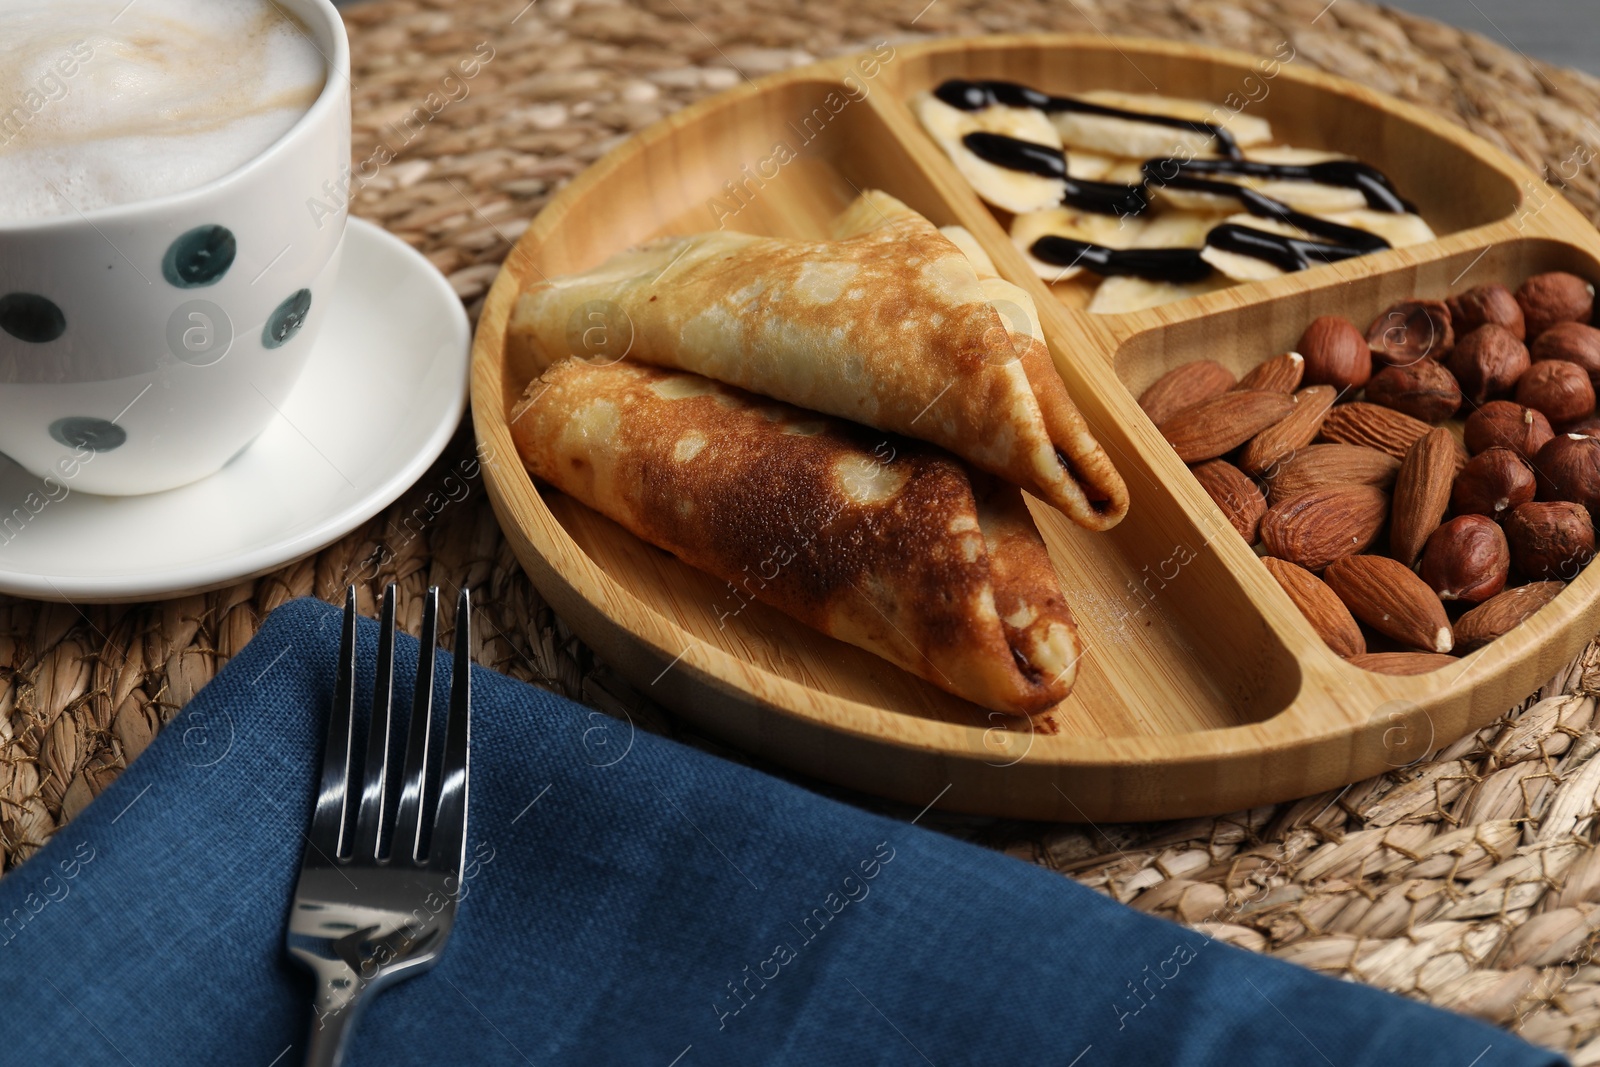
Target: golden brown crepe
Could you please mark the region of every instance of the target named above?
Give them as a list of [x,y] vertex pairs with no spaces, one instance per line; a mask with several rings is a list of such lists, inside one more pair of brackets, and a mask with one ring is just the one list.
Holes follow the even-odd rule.
[[1076,627],[1041,539],[1015,486],[969,471],[952,457],[916,442],[767,400],[693,374],[667,371],[627,361],[601,366],[570,358],[544,370],[512,413],[512,433],[529,472],[696,567],[730,583],[729,612],[751,599],[764,602],[833,637],[867,649],[951,692],[991,709],[1021,715],[1046,709],[1067,696],[1081,651]]
[[[721,231],[654,241],[617,255],[591,271],[536,283],[518,299],[507,331],[512,356],[542,368],[569,356],[621,358],[688,370],[776,399],[938,444],[974,465],[1040,495],[1085,528],[1108,529],[1127,513],[1127,489],[1069,397],[1039,333],[1036,310],[1024,290],[994,277],[982,278],[958,246],[920,215],[883,193],[868,193],[839,218],[835,241],[797,241]],[[597,352],[590,341],[625,331],[626,349]]]

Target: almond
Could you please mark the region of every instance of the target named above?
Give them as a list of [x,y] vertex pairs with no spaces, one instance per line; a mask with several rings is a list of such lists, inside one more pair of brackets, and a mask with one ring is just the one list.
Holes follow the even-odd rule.
[[1230,390],[1235,384],[1235,375],[1219,363],[1209,360],[1200,360],[1181,365],[1166,373],[1140,395],[1139,404],[1154,424],[1160,425],[1182,410]]
[[1411,676],[1429,673],[1460,662],[1455,657],[1443,654],[1416,652],[1389,652],[1385,653],[1370,653],[1349,658],[1350,663],[1363,669],[1377,673],[1400,676]]
[[1288,415],[1295,407],[1294,397],[1280,393],[1259,391],[1227,392],[1185,409],[1158,426],[1162,434],[1185,463],[1194,463],[1222,456]]
[[1342,657],[1356,656],[1366,652],[1365,639],[1358,625],[1345,606],[1325,583],[1310,572],[1294,563],[1268,556],[1262,558],[1262,562],[1285,592],[1332,651]]
[[1504,591],[1463,615],[1457,621],[1455,629],[1459,651],[1469,651],[1482,646],[1512,630],[1554,598],[1566,585],[1559,581],[1534,582]]
[[1304,357],[1297,352],[1290,352],[1269,359],[1245,374],[1234,388],[1241,391],[1254,390],[1292,394],[1299,386],[1304,373],[1305,363]]
[[1392,553],[1402,564],[1409,566],[1415,562],[1429,538],[1439,526],[1449,505],[1454,480],[1458,467],[1457,444],[1447,429],[1437,428],[1430,431],[1414,444],[1402,462],[1395,485],[1390,540]]
[[1267,507],[1262,491],[1253,480],[1236,467],[1224,460],[1216,459],[1198,465],[1191,469],[1196,479],[1248,544],[1254,544],[1257,539],[1259,523]]
[[1402,459],[1413,443],[1432,429],[1428,424],[1404,414],[1372,403],[1356,402],[1341,405],[1328,414],[1321,430],[1321,436],[1330,441],[1367,446]]
[[1420,650],[1439,653],[1451,652],[1454,644],[1449,620],[1440,601],[1431,589],[1405,565],[1396,560],[1381,556],[1361,555],[1333,561],[1325,573],[1325,581],[1356,618],[1396,641]]
[[1345,484],[1310,490],[1276,504],[1263,516],[1260,526],[1261,541],[1269,554],[1313,571],[1320,570],[1333,561],[1362,551],[1372,543],[1382,526],[1388,511],[1388,497],[1382,490],[1371,486]]
[[1265,473],[1275,465],[1288,459],[1307,446],[1316,438],[1337,396],[1337,391],[1330,385],[1309,386],[1295,394],[1296,406],[1288,416],[1252,438],[1241,453],[1239,465],[1244,471],[1258,475]]
[[1270,503],[1275,504],[1312,489],[1339,484],[1360,484],[1388,488],[1394,483],[1401,461],[1385,452],[1363,446],[1337,443],[1311,445],[1300,450],[1265,473]]

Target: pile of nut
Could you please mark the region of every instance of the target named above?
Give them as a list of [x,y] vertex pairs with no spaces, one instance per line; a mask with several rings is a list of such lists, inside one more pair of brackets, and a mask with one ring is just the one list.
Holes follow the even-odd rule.
[[1595,286],[1571,273],[1553,272],[1530,277],[1515,293],[1500,284],[1478,286],[1444,300],[1409,300],[1385,310],[1364,333],[1347,319],[1327,315],[1309,323],[1295,351],[1269,359],[1238,379],[1217,361],[1202,360],[1175,367],[1142,393],[1140,406],[1331,649],[1354,664],[1382,673],[1421,674],[1438,668],[1504,634],[1552,599],[1595,554],[1595,520],[1600,517],[1600,417],[1596,417],[1596,389],[1600,387],[1600,330],[1592,326]]

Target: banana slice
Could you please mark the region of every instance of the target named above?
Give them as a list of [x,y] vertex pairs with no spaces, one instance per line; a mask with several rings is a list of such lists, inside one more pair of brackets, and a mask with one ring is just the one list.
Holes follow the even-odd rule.
[[1292,209],[1311,214],[1320,215],[1366,208],[1366,199],[1359,190],[1350,188],[1304,181],[1245,179],[1245,183],[1267,196],[1285,203]]
[[1353,159],[1354,157],[1340,153],[1319,149],[1315,149],[1284,145],[1257,145],[1244,150],[1244,154],[1247,159],[1260,162],[1287,165],[1310,165],[1322,162]]
[[1399,214],[1362,209],[1329,214],[1325,216],[1332,221],[1362,229],[1382,237],[1395,247],[1403,247],[1435,239],[1435,233],[1421,217],[1414,214]]
[[1114,276],[1106,278],[1098,288],[1087,309],[1091,314],[1105,314],[1137,311],[1227,287],[1233,283],[1223,277],[1215,275],[1201,281],[1186,283],[1156,281],[1130,276]]
[[[1307,181],[1271,179],[1240,175],[1208,174],[1204,178],[1241,185],[1283,202],[1292,209],[1318,215],[1366,208],[1365,198],[1359,190]],[[1151,186],[1158,199],[1172,206],[1191,211],[1236,211],[1239,202],[1228,196],[1165,186],[1155,181]],[[1293,165],[1308,165],[1347,157],[1315,150],[1273,146],[1253,149],[1246,156],[1253,161]]]
[[1153,182],[1150,186],[1156,202],[1164,207],[1184,212],[1210,215],[1215,220],[1216,215],[1237,212],[1240,204],[1236,199],[1219,194],[1166,186],[1158,182]]
[[1110,173],[1113,167],[1122,162],[1114,157],[1102,154],[1084,151],[1075,151],[1067,154],[1067,172],[1071,178],[1088,181],[1107,180],[1106,175]]
[[[1285,273],[1282,269],[1266,260],[1225,250],[1208,245],[1201,251],[1201,258],[1212,265],[1219,273],[1236,282],[1269,280]],[[1283,236],[1305,239],[1315,239],[1297,228],[1274,219],[1265,219],[1246,214],[1237,214],[1221,221]]]
[[973,265],[980,279],[999,277],[998,273],[990,257],[966,227],[955,225],[940,227],[940,232],[955,244]]
[[1214,123],[1227,129],[1241,148],[1268,144],[1272,139],[1271,125],[1265,118],[1241,113],[1226,114],[1225,109],[1209,101],[1152,94],[1129,93],[1115,90],[1094,90],[1078,95],[1092,102],[1133,111],[1161,114],[1181,119]]
[[[1202,132],[1140,121],[1064,111],[1052,113],[1050,117],[1068,148],[1142,159],[1187,153],[1194,154],[1210,153],[1216,148],[1212,138]],[[1262,144],[1271,140],[1271,125],[1259,117],[1240,114],[1228,116],[1224,108],[1204,101],[1110,91],[1094,91],[1078,95],[1085,100],[1127,110],[1219,124],[1228,130],[1241,146]]]
[[1064,267],[1044,262],[1031,255],[1031,246],[1042,236],[1055,235],[1113,248],[1131,248],[1146,224],[1145,220],[1084,212],[1071,208],[1061,207],[1017,215],[1013,220],[1010,233],[1012,240],[1039,277],[1051,282],[1064,281],[1084,272],[1081,266]]
[[1151,216],[1137,235],[1136,242],[1132,247],[1145,248],[1199,248],[1204,245],[1206,234],[1221,221],[1216,215],[1181,211],[1161,211]]
[[1129,185],[1137,185],[1144,183],[1144,175],[1142,167],[1142,160],[1132,159],[1116,159],[1098,180],[1110,183],[1117,183]]
[[1045,115],[1037,110],[993,106],[972,113],[949,106],[927,91],[913,98],[911,106],[918,119],[982,199],[995,206],[1014,213],[1033,211],[1059,204],[1065,191],[1065,183],[1061,180],[1008,169],[980,159],[961,142],[967,133],[982,131],[1003,134],[1055,148],[1061,148],[1060,137]]

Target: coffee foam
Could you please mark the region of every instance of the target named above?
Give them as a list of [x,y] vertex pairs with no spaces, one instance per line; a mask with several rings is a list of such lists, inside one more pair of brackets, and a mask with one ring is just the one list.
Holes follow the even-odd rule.
[[322,92],[327,66],[305,28],[268,0],[63,0],[0,0],[0,221],[72,214],[156,197],[200,186],[249,162],[287,132]]

